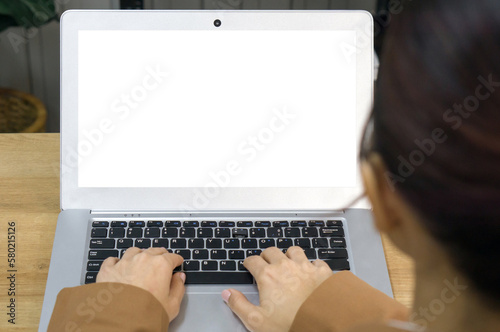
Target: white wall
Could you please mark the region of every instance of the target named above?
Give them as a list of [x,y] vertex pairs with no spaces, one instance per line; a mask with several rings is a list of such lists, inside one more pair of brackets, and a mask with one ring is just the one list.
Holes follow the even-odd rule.
[[[12,88],[31,93],[43,101],[48,110],[47,131],[52,132],[58,132],[60,119],[59,112],[59,22],[52,22],[42,27],[26,31],[20,28],[11,28],[0,33],[0,86]],[[363,9],[375,11],[376,0],[144,0],[145,9]],[[55,0],[58,12],[70,9],[119,9],[119,0]]]

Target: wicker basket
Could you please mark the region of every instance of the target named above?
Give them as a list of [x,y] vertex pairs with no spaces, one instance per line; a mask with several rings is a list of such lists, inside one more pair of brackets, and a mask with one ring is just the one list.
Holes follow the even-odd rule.
[[45,132],[47,113],[43,103],[37,98],[29,94],[17,90],[0,88],[0,133],[32,133]]

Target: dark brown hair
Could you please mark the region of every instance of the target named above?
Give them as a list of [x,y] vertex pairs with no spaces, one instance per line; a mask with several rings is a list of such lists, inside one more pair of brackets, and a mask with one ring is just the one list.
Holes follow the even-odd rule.
[[471,282],[478,291],[494,303],[500,305],[500,0],[412,0],[388,29],[383,51],[372,116],[373,126],[372,147],[380,154],[388,169],[386,177],[390,184],[420,215],[425,227],[444,247],[454,264]]

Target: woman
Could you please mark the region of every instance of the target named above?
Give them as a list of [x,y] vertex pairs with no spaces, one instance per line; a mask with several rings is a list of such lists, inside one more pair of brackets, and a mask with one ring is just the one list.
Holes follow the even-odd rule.
[[[276,248],[268,248],[261,255],[248,258],[244,264],[258,281],[261,306],[252,305],[242,293],[234,289],[225,290],[221,297],[251,331],[310,331],[369,332],[429,331],[442,332],[500,331],[500,114],[500,3],[496,0],[416,0],[407,4],[389,28],[382,59],[373,112],[363,141],[361,169],[366,192],[372,203],[376,226],[416,261],[416,284],[414,308],[409,314],[403,306],[375,290],[348,272],[333,274],[326,264],[320,261],[309,263],[301,249],[293,246],[285,255]],[[84,330],[98,327],[113,330],[133,329],[135,320],[143,332],[165,330],[172,319],[176,317],[184,293],[183,274],[170,275],[183,259],[158,248],[144,251],[134,248],[127,251],[122,260],[110,258],[104,262],[94,285],[62,290],[48,330]],[[106,286],[118,288],[113,301],[123,304],[94,310],[92,315],[77,314],[82,302],[100,294]],[[120,311],[130,319],[113,321]],[[82,323],[87,318],[91,321],[88,326]]]

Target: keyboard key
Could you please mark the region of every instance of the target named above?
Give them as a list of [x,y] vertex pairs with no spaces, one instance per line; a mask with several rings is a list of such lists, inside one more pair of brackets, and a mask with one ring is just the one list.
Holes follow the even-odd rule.
[[166,237],[170,238],[177,237],[178,235],[178,229],[173,227],[166,227],[162,229],[162,237]]
[[343,226],[342,221],[340,220],[328,220],[326,225],[329,227],[332,226]]
[[217,227],[217,222],[215,221],[202,221],[201,223],[201,227]]
[[184,221],[183,223],[183,227],[199,227],[199,222],[197,221]]
[[257,240],[255,239],[243,239],[241,243],[241,247],[244,248],[256,248],[258,247]]
[[309,221],[309,223],[310,228],[311,227],[318,226],[325,226],[325,222],[322,220],[313,220]]
[[143,236],[143,232],[142,228],[128,228],[127,231],[127,237],[130,238],[136,238],[141,237]]
[[269,221],[256,221],[255,223],[255,227],[269,227],[271,226],[271,222]]
[[309,239],[307,238],[299,238],[294,240],[295,246],[298,246],[304,249],[306,248],[310,248],[311,247],[311,243]]
[[318,230],[314,227],[307,227],[302,229],[302,233],[303,237],[318,237]]
[[289,225],[288,221],[274,221],[273,223],[273,227],[288,227]]
[[282,238],[277,240],[277,247],[280,248],[288,248],[292,246],[293,246],[292,240],[290,239],[284,239]]
[[186,284],[253,284],[253,278],[251,274],[247,272],[215,272],[217,271],[209,272],[191,272],[187,271],[186,274]]
[[300,237],[300,229],[298,228],[285,228],[284,231],[285,237]]
[[350,270],[349,262],[345,259],[333,259],[329,260],[325,260],[325,262],[329,265],[332,270]]
[[228,255],[230,260],[231,259],[244,259],[245,257],[244,251],[242,250],[229,250]]
[[89,260],[103,260],[109,257],[118,257],[118,250],[89,250],[88,257]]
[[331,238],[330,241],[330,245],[332,248],[339,247],[344,248],[346,247],[346,243],[345,239],[341,238]]
[[185,259],[191,259],[191,251],[187,249],[176,249],[178,250],[174,250],[174,253],[179,255],[183,257]]
[[283,235],[282,229],[280,228],[279,228],[272,227],[267,229],[267,237],[271,237],[274,238],[278,237],[282,237]]
[[203,248],[205,247],[203,239],[198,239],[198,238],[196,239],[189,239],[188,242],[188,247],[191,248],[199,248],[197,249]]
[[317,258],[316,251],[316,250],[311,248],[307,248],[305,249],[304,250],[305,254],[308,259],[315,259]]
[[253,222],[251,221],[241,221],[237,222],[237,227],[253,227]]
[[116,245],[118,249],[126,249],[132,247],[133,247],[133,240],[131,239],[118,239]]
[[234,261],[221,261],[220,264],[220,270],[227,271],[236,271],[236,262]]
[[343,228],[337,227],[330,227],[328,228],[321,228],[320,231],[320,235],[323,237],[344,237],[344,232]]
[[162,227],[164,226],[162,221],[148,221],[147,224],[148,227]]
[[263,228],[253,228],[251,229],[250,230],[250,237],[255,237],[253,238],[260,237],[265,237],[265,229]]
[[102,264],[102,261],[88,261],[87,266],[87,271],[99,271],[100,268]]
[[155,247],[159,247],[168,248],[168,239],[153,239],[152,246]]
[[206,242],[206,248],[222,248],[222,240],[220,239],[207,239]]
[[211,228],[198,228],[197,231],[197,236],[200,238],[204,238],[213,237],[213,229]]
[[85,280],[85,284],[95,283],[96,282],[97,272],[87,272],[86,275]]
[[208,250],[204,249],[199,249],[201,250],[193,250],[192,253],[193,259],[207,259],[209,258],[209,254]]
[[215,233],[215,237],[223,238],[226,237],[230,237],[230,229],[228,228],[216,228]]
[[252,250],[247,250],[246,255],[246,257],[248,257],[256,255],[260,255],[262,252],[263,251],[259,249],[256,249]]
[[207,270],[218,270],[218,262],[216,261],[203,261],[201,265],[202,265],[202,270],[206,271]]
[[227,254],[226,250],[211,250],[210,257],[212,259],[227,259]]
[[224,248],[240,248],[240,240],[238,239],[225,239],[224,242]]
[[142,249],[146,249],[151,247],[151,239],[147,239],[141,238],[143,239],[136,239],[135,242],[135,247],[141,248]]
[[92,223],[92,227],[107,227],[109,226],[109,222],[105,221],[95,221]]
[[129,223],[129,227],[143,227],[145,226],[145,222],[143,221],[130,221]]
[[179,221],[166,221],[165,223],[165,227],[179,227],[181,226],[181,222]]
[[236,237],[244,238],[248,237],[248,229],[235,228],[234,230],[233,228],[233,235],[231,236]]
[[183,270],[186,271],[199,271],[200,267],[200,265],[199,261],[197,261],[187,260],[183,262]]
[[259,248],[263,248],[262,249],[270,247],[275,246],[275,240],[273,239],[260,239],[259,242]]
[[343,258],[347,258],[347,250],[345,249],[319,249],[318,251],[318,255],[320,259],[330,259]]
[[291,221],[291,226],[294,227],[306,227],[307,225],[306,221],[304,220],[294,220],[296,221]]
[[195,229],[193,228],[180,228],[179,235],[179,237],[190,238],[195,237]]
[[144,237],[149,238],[156,238],[160,237],[160,229],[156,227],[152,227],[154,228],[146,228],[144,233]]
[[171,241],[170,248],[174,249],[175,248],[186,248],[186,240],[184,239],[172,239]]
[[328,239],[324,238],[316,238],[312,239],[312,247],[315,248],[328,248],[329,246]]
[[115,246],[115,240],[113,239],[92,239],[90,242],[90,248],[114,248]]
[[91,236],[92,238],[105,237],[107,236],[107,229],[105,228],[96,228],[91,230]]
[[128,224],[124,221],[112,221],[111,223],[111,227],[126,227],[127,225]]
[[243,261],[238,261],[238,270],[241,271],[248,271],[244,265],[243,266]]
[[231,221],[220,221],[219,223],[219,227],[235,227],[235,222]]

